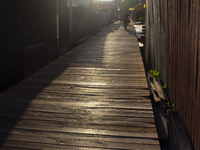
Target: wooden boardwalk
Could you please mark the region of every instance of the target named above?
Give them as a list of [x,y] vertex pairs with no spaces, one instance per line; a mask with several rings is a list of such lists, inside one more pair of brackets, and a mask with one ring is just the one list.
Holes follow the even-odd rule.
[[72,150],[105,149],[156,150],[160,148],[157,132],[155,126],[154,117],[149,94],[144,68],[137,41],[134,35],[133,28],[129,26],[126,32],[120,23],[115,23],[104,29],[95,36],[59,58],[34,74],[0,95],[0,149],[12,150],[19,149]]

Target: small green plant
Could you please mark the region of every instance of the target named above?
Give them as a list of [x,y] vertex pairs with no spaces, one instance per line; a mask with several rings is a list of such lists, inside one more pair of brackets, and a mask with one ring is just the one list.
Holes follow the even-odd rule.
[[159,81],[161,79],[160,74],[157,70],[152,71],[154,70],[149,70],[150,75],[151,73],[152,78],[155,78],[157,76],[159,77]]
[[163,85],[165,86],[162,86],[163,89],[166,89],[166,84]]
[[[161,77],[160,73],[156,70],[149,70],[149,72],[151,75],[151,79],[156,77],[156,75],[161,82]],[[166,89],[166,84],[165,84],[161,87],[164,89]]]
[[175,111],[175,107],[174,104],[169,103],[171,102],[166,102],[164,107],[165,107],[166,112],[173,111]]

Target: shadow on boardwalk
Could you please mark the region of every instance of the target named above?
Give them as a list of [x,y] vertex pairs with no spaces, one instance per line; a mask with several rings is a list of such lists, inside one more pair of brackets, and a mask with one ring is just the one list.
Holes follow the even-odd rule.
[[158,149],[160,148],[155,126],[154,118],[148,91],[143,64],[136,38],[129,32],[124,31],[120,23],[116,23],[104,29],[98,34],[48,65],[34,74],[0,95],[0,140],[2,149],[59,149],[100,149],[108,148],[115,149],[142,149],[146,148],[151,149]]

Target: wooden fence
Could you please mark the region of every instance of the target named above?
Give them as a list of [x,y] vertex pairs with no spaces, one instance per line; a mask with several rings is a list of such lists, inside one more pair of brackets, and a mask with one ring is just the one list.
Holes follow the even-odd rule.
[[162,76],[163,82],[167,84],[168,94],[171,102],[175,104],[176,110],[179,111],[181,117],[184,123],[190,140],[195,150],[199,150],[200,148],[200,88],[200,18],[200,0],[147,0],[146,27],[146,38],[145,49],[146,59],[148,63],[150,68],[158,70]]

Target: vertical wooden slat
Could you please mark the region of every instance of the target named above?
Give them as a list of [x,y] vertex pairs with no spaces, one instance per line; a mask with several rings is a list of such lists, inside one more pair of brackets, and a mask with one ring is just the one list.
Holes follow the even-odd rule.
[[197,4],[198,9],[197,13],[198,17],[197,15],[198,21],[198,31],[197,29],[198,35],[198,42],[197,57],[198,57],[197,60],[197,80],[196,84],[197,82],[196,95],[196,112],[197,118],[194,119],[198,119],[197,120],[196,128],[194,128],[196,135],[196,140],[195,138],[196,143],[195,145],[196,149],[200,149],[200,141],[199,143],[200,135],[200,117],[199,113],[200,109],[200,21],[199,17],[200,11],[200,1],[198,5]]
[[[190,136],[192,133],[193,119],[191,114],[193,113],[192,110],[193,105],[194,107],[193,100],[193,91],[195,91],[196,85],[194,79],[194,75],[196,71],[196,63],[194,55],[195,51],[195,42],[197,45],[197,40],[195,34],[195,28],[196,24],[195,17],[195,13],[196,11],[194,3],[191,0],[190,4],[191,8],[190,9],[191,11],[190,16],[191,14],[190,21],[190,35],[191,39],[190,44],[193,41],[195,41],[194,44],[191,45],[190,57],[190,75],[191,79],[189,83],[189,94],[188,98],[190,102],[188,103],[189,107],[188,105],[187,123],[188,133]],[[193,139],[194,134],[190,139],[193,140]]]
[[[192,114],[194,114],[190,117],[192,118],[191,121],[191,133],[193,136],[191,138],[192,142],[193,140],[193,145],[196,145],[197,134],[195,133],[198,133],[198,127],[196,130],[197,132],[194,132],[194,130],[196,127],[198,123],[196,120],[199,120],[197,119],[198,117],[197,113],[196,100],[196,95],[197,83],[196,85],[197,81],[197,61],[198,55],[197,57],[198,52],[197,54],[198,44],[197,46],[198,40],[198,32],[194,32],[197,31],[198,31],[198,20],[197,15],[198,17],[197,13],[195,13],[194,20],[195,22],[194,27],[194,31],[193,29],[194,34],[193,39],[197,41],[195,42],[194,47],[194,51],[190,51],[192,52],[194,67],[193,65],[194,72],[192,80],[191,81],[193,85],[194,83],[192,94],[192,106],[196,107],[193,109],[192,110]],[[198,11],[198,7],[197,7],[199,2],[197,2],[199,1],[195,2],[195,12],[199,12]]]

